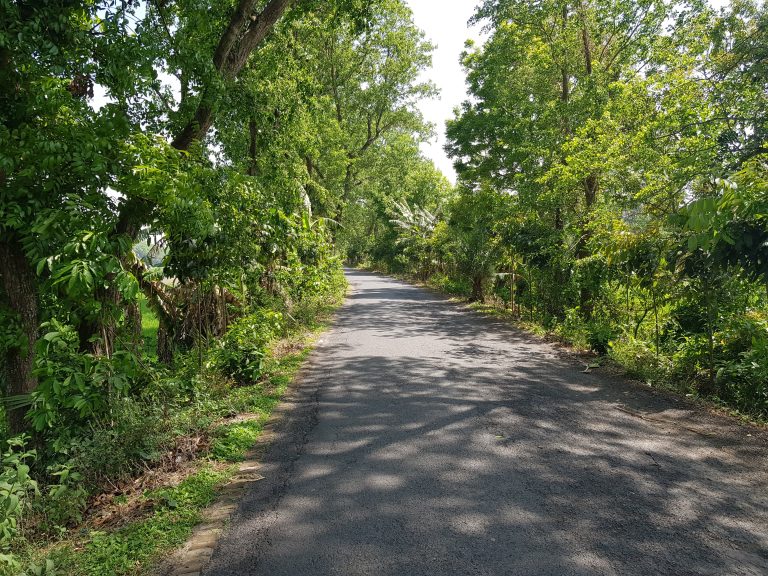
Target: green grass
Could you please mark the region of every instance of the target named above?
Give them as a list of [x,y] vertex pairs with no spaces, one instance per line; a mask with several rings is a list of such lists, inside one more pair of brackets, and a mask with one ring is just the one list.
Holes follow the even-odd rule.
[[[297,351],[279,356],[271,355],[267,367],[268,378],[263,382],[250,386],[234,388],[206,409],[212,413],[249,414],[249,419],[217,425],[212,432],[213,439],[208,458],[200,461],[200,468],[177,486],[145,492],[140,498],[154,503],[154,508],[148,517],[134,522],[116,531],[101,531],[91,530],[68,539],[51,549],[45,557],[53,561],[56,573],[74,576],[134,576],[146,573],[149,568],[171,551],[183,544],[200,521],[201,511],[214,500],[219,489],[235,472],[237,466],[223,466],[210,460],[231,463],[241,461],[260,436],[265,423],[312,350],[314,335],[321,328],[319,323],[311,332],[292,337],[294,346],[301,346]],[[43,565],[45,560],[40,551],[30,551],[28,562]]]
[[220,426],[216,431],[216,435],[211,447],[211,455],[217,459],[229,461],[241,461],[249,448],[252,447],[260,435],[263,428],[263,420],[260,418],[253,419]]
[[452,296],[469,297],[471,290],[471,285],[465,280],[452,278],[442,274],[436,274],[427,279],[426,285],[430,287]]
[[271,375],[268,380],[266,386],[260,385],[237,389],[230,395],[231,407],[239,413],[254,412],[253,417],[245,420],[221,425],[214,430],[214,437],[211,447],[211,455],[220,460],[235,462],[243,460],[246,453],[254,444],[258,438],[269,415],[278,404],[285,391],[311,352],[313,345],[305,345],[300,351],[288,354],[278,358],[272,358],[272,366],[267,369]]
[[140,296],[140,304],[142,324],[142,335],[143,345],[146,355],[150,357],[157,357],[157,334],[159,325],[159,321],[154,312],[150,309],[144,296]]
[[142,497],[155,503],[155,509],[149,517],[130,524],[124,528],[111,532],[91,530],[80,542],[70,542],[54,550],[49,557],[58,573],[74,576],[125,576],[142,574],[146,568],[165,553],[183,544],[190,535],[195,525],[199,523],[201,510],[215,499],[218,490],[234,473],[233,466],[222,470],[206,465],[183,481],[178,486],[146,492]]

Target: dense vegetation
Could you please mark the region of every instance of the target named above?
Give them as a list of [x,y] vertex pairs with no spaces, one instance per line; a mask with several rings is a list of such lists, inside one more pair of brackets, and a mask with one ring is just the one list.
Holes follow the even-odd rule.
[[768,418],[768,31],[768,10],[764,4],[739,0],[718,12],[698,1],[626,0],[560,1],[485,0],[478,6],[474,20],[484,25],[490,37],[482,47],[468,46],[464,59],[470,96],[448,124],[449,150],[460,178],[456,190],[421,187],[410,179],[393,200],[368,213],[367,244],[352,254],[387,270],[410,273],[475,300],[493,299],[517,316],[573,342],[612,356],[638,377],[692,394],[707,396],[756,417]]
[[[202,452],[213,460],[238,458],[286,387],[285,362],[274,351],[276,341],[316,325],[318,315],[343,294],[342,259],[416,276],[448,291],[500,305],[517,318],[616,359],[636,376],[692,394],[706,396],[758,418],[768,418],[768,11],[752,0],[739,0],[716,12],[705,1],[623,0],[484,0],[474,16],[489,34],[483,47],[468,46],[463,58],[470,97],[446,126],[459,182],[454,187],[418,150],[433,131],[415,107],[436,88],[419,80],[432,52],[402,0],[245,0],[226,2],[175,0],[0,0],[0,336],[3,462],[0,472],[0,569],[9,574],[46,574],[61,567],[91,574],[133,574],[152,561],[153,550],[178,544],[227,472],[215,466],[200,469],[176,486],[148,492],[149,512],[119,533],[90,530],[87,516],[104,491]],[[63,546],[46,563],[31,543],[64,539],[81,525],[79,550]],[[242,412],[258,415],[253,421],[221,422]]]
[[[84,546],[84,559],[31,564],[24,557],[27,541],[53,540],[78,524],[99,495],[146,470],[174,465],[201,446],[215,458],[235,458],[251,442],[285,384],[280,361],[271,351],[275,340],[315,324],[317,315],[344,292],[339,246],[350,236],[343,222],[357,222],[356,201],[404,178],[424,187],[443,180],[419,154],[418,143],[431,133],[414,106],[435,89],[416,80],[421,69],[429,64],[431,49],[400,0],[258,1],[223,2],[78,0],[0,1],[0,354],[3,358],[3,464],[0,474],[0,565],[6,573],[42,573],[65,568],[92,574],[135,573],[161,542],[171,546],[194,519],[194,506],[205,502],[220,473],[199,472],[169,495],[149,497],[158,513],[129,531],[125,541],[97,531]],[[255,424],[214,425],[240,411],[260,415]]]

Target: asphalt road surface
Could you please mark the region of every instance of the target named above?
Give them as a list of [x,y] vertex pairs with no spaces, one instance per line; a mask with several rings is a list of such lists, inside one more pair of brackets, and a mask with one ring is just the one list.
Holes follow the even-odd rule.
[[332,331],[325,335],[303,377],[287,401],[287,412],[276,427],[276,439],[264,457],[263,479],[247,494],[217,547],[206,575],[317,576],[534,575],[768,574],[768,441],[764,433],[598,369],[586,375],[578,359],[496,320],[483,317],[430,292],[370,273],[347,271],[353,289]]

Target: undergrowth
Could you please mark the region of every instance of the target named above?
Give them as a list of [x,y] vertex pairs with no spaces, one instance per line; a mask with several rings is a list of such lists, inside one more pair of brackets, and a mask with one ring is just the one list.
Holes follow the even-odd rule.
[[[192,352],[167,379],[156,382],[152,394],[142,399],[122,399],[114,408],[121,419],[94,429],[91,439],[66,437],[71,464],[50,471],[58,484],[39,487],[29,475],[29,465],[37,456],[22,439],[5,457],[5,469],[19,487],[15,497],[24,509],[17,517],[27,523],[15,525],[18,535],[0,558],[0,574],[11,576],[71,575],[76,576],[131,576],[145,573],[155,562],[184,542],[200,519],[201,510],[214,499],[219,488],[235,473],[236,465],[256,442],[265,423],[308,356],[317,334],[328,326],[334,309],[342,302],[346,284],[340,280],[333,291],[271,329],[271,339],[262,343],[264,351],[257,371],[251,372],[252,379],[236,377],[218,364],[217,349],[203,356]],[[132,493],[133,478],[139,480],[147,473],[154,479],[150,487]],[[85,486],[112,486],[113,493],[102,496]],[[229,360],[238,355],[240,335],[230,342]],[[106,510],[112,520],[101,526],[97,520],[100,506]],[[54,517],[57,490],[64,509],[58,519]],[[34,508],[43,497],[46,513],[42,516]],[[87,501],[92,504],[85,518],[81,512]],[[50,529],[45,529],[43,519],[50,517]],[[163,397],[171,401],[153,401]]]

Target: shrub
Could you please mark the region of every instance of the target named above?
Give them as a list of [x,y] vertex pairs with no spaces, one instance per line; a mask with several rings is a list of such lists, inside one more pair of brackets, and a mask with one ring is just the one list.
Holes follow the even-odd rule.
[[580,315],[578,308],[571,308],[566,310],[564,319],[554,328],[554,332],[565,341],[581,347],[589,345],[587,338],[586,327]]
[[[731,341],[731,348],[743,349],[733,357],[727,357],[719,361],[716,376],[717,395],[723,401],[735,407],[740,411],[754,415],[761,418],[768,418],[768,332],[763,325],[762,331],[759,327],[750,326],[751,345],[745,348],[743,341],[740,345]],[[743,340],[743,332],[739,339]]]
[[282,319],[282,315],[278,312],[262,309],[254,313],[239,319],[231,325],[226,335],[216,346],[213,351],[211,361],[212,365],[217,368],[240,384],[244,384],[256,381],[262,373],[268,343],[280,332]]
[[28,439],[26,434],[7,440],[7,448],[2,454],[2,468],[0,472],[0,549],[5,552],[21,530],[23,521],[29,514],[31,510],[32,497],[40,492],[37,483],[30,475],[30,464],[35,460],[37,455],[35,450],[26,450]]
[[441,273],[436,273],[429,278],[428,284],[437,289],[448,294],[468,297],[471,292],[471,286],[468,280],[464,278],[453,278]]
[[45,498],[39,500],[38,504],[43,518],[42,530],[49,532],[63,529],[67,526],[81,522],[87,503],[88,492],[82,482],[82,475],[74,469],[74,464],[70,461],[63,464],[55,464],[47,468],[48,475],[54,481],[46,487]]
[[610,347],[611,343],[617,336],[616,328],[608,322],[603,320],[592,320],[586,324],[586,336],[587,342],[592,350],[601,355],[607,354]]
[[611,358],[623,367],[627,372],[629,376],[648,382],[659,382],[669,368],[669,363],[661,356],[657,356],[651,346],[645,341],[629,336],[612,342],[609,353]]
[[163,447],[169,444],[172,433],[162,417],[161,407],[145,404],[129,398],[114,400],[110,417],[96,420],[92,423],[87,435],[77,431],[65,431],[53,443],[60,453],[68,454],[72,460],[71,465],[77,469],[88,486],[98,487],[108,480],[114,481],[124,479],[141,467],[142,463],[159,459]]
[[34,427],[39,431],[66,421],[68,429],[109,413],[116,398],[127,396],[145,376],[136,357],[131,351],[115,351],[110,357],[83,353],[79,349],[79,337],[74,327],[53,320],[43,325],[47,331],[38,343],[35,372],[38,379],[38,386],[33,394],[34,404],[30,414]]

